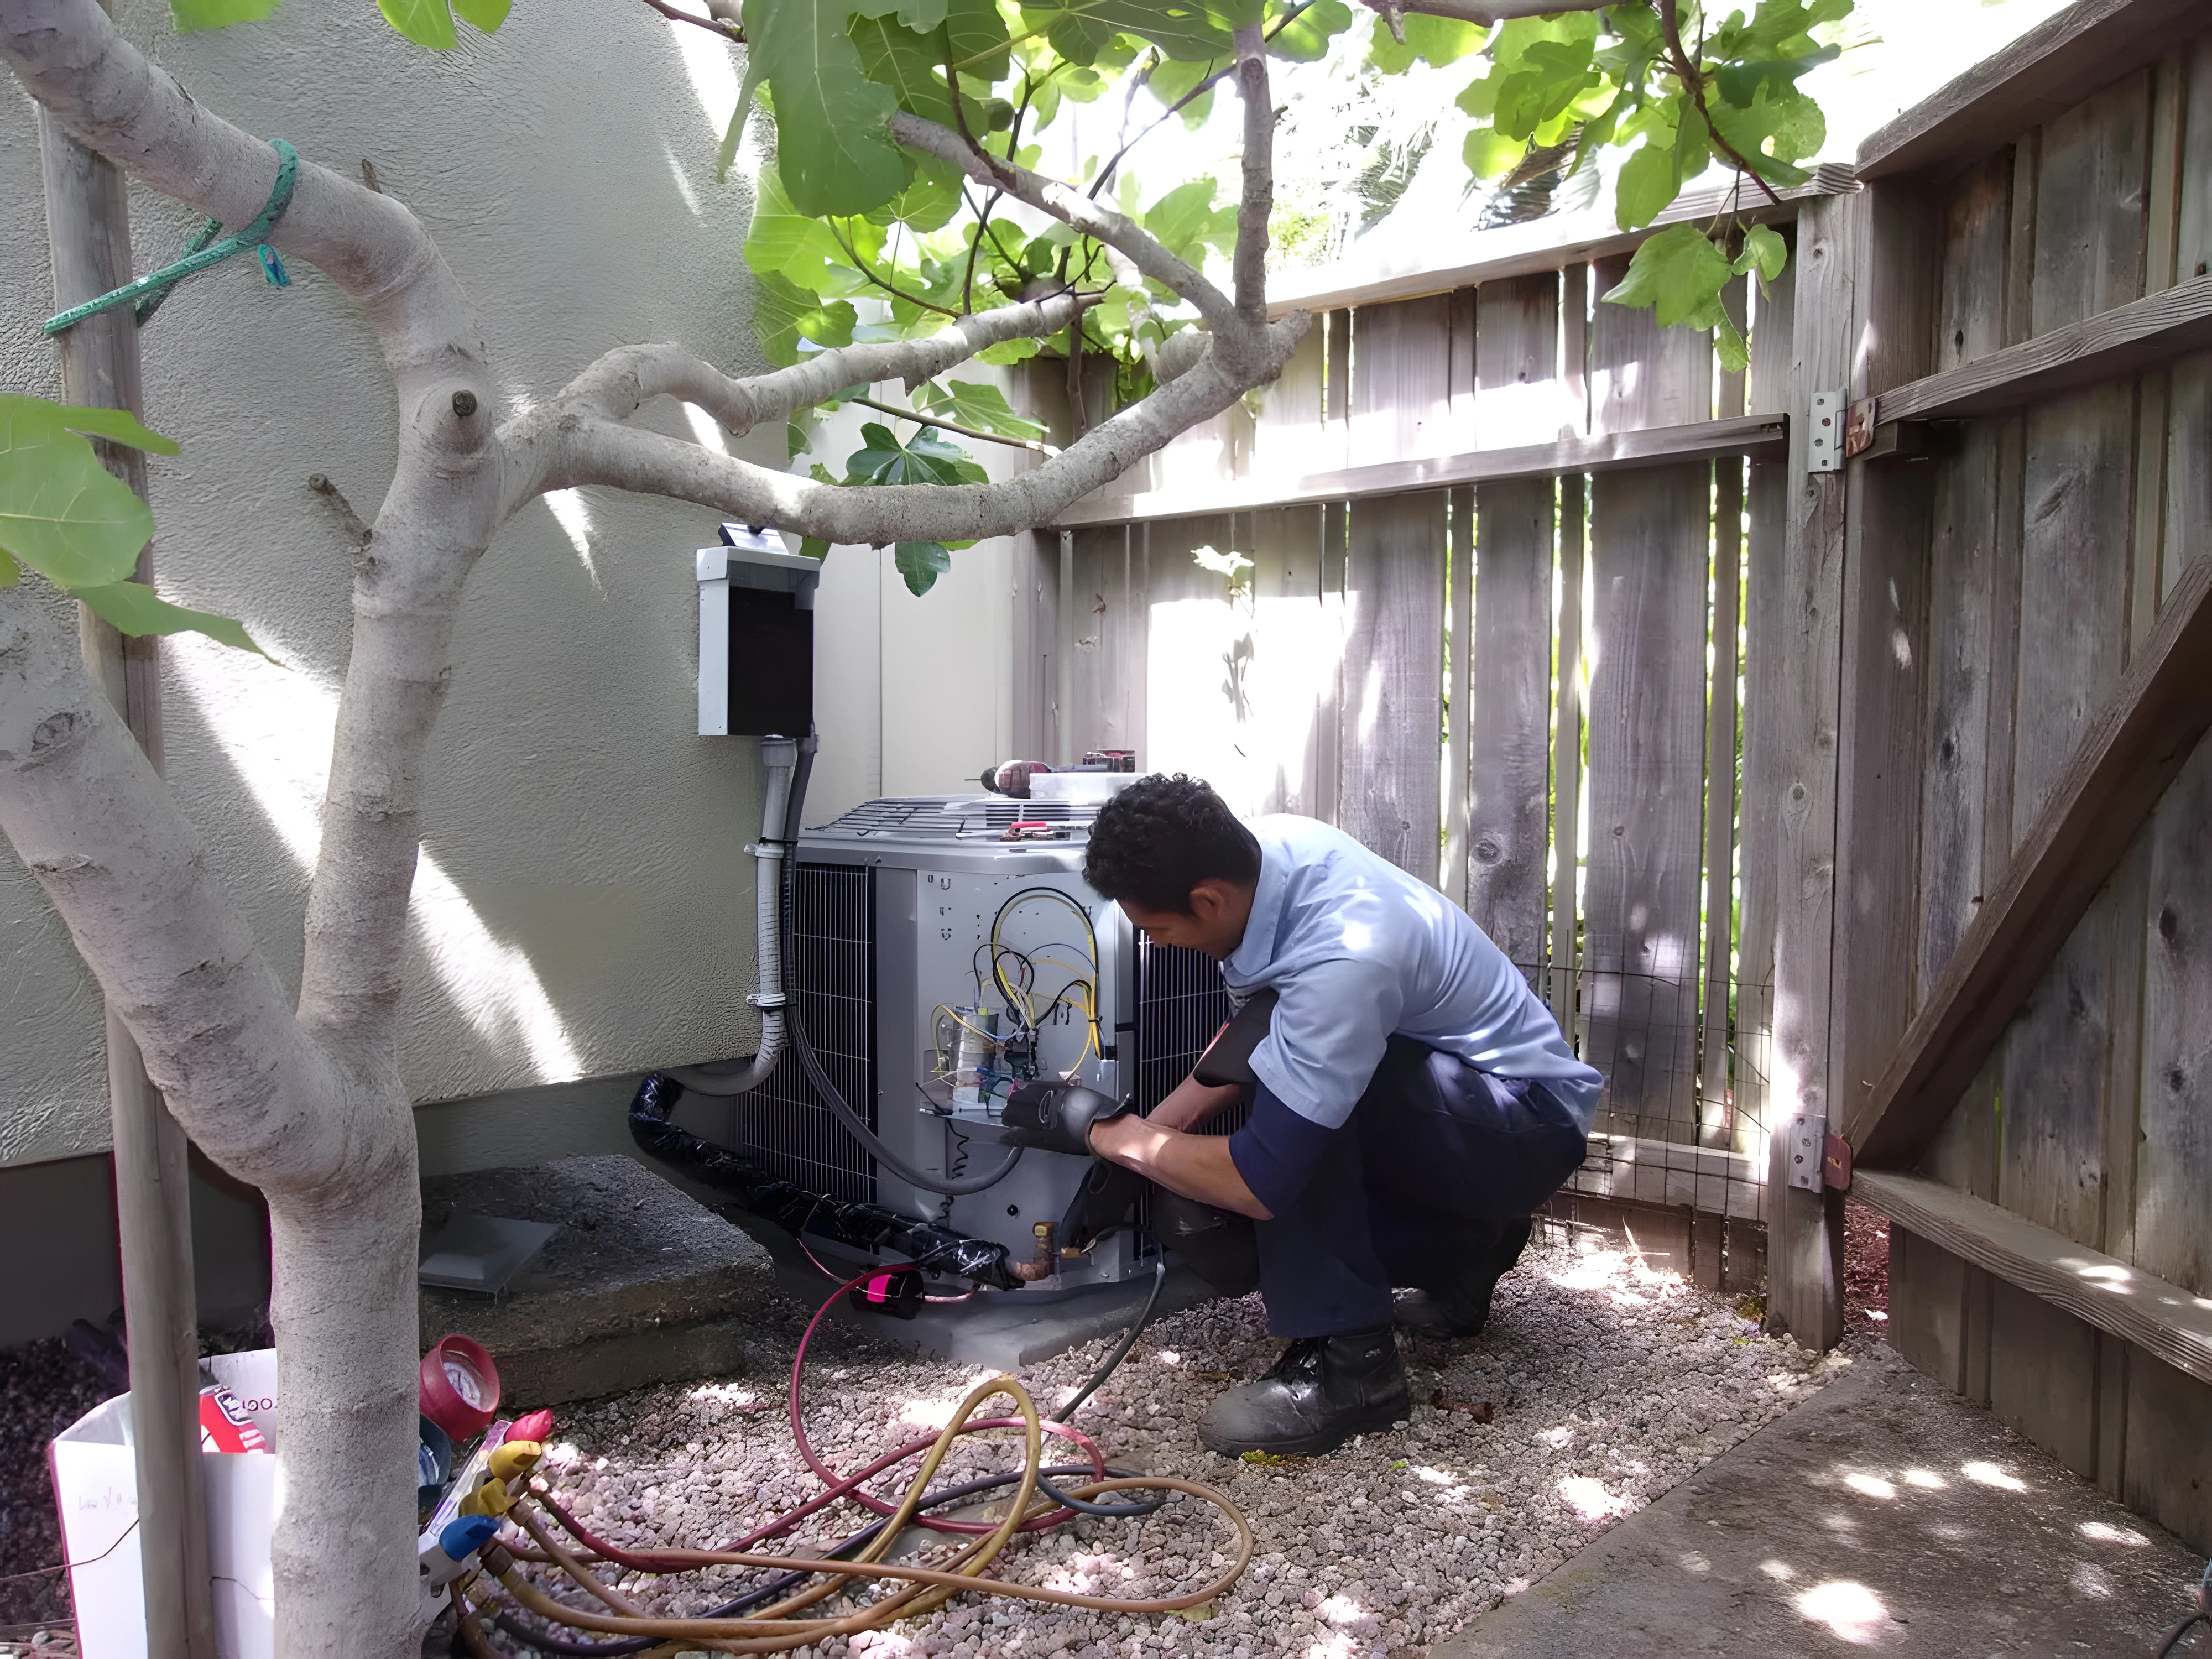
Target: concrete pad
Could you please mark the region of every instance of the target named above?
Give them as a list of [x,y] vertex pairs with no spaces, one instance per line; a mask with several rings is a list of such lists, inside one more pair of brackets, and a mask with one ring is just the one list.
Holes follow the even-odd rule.
[[[911,1322],[881,1314],[862,1314],[842,1301],[830,1315],[831,1321],[932,1357],[1008,1370],[1037,1362],[1102,1337],[1118,1336],[1136,1318],[1152,1288],[1152,1275],[1148,1268],[1133,1280],[1058,1291],[1031,1288],[1011,1291],[988,1291],[957,1304],[927,1304]],[[833,1283],[784,1231],[732,1209],[724,1212],[751,1234],[773,1258],[777,1281],[785,1293],[813,1310],[827,1297]],[[1170,1267],[1155,1317],[1212,1300],[1216,1293],[1186,1267]]]
[[1972,1659],[1990,1656],[2148,1656],[2164,1631],[2190,1613],[2202,1561],[2163,1529],[2129,1511],[1974,1407],[1887,1355],[1862,1358],[1852,1373],[1741,1443],[1523,1592],[1428,1651],[1436,1659],[1584,1659],[1591,1654],[1717,1656],[1725,1659],[1877,1652]]
[[451,1332],[473,1336],[493,1355],[501,1376],[503,1410],[618,1393],[653,1382],[741,1373],[749,1368],[748,1352],[777,1292],[769,1255],[749,1236],[631,1158],[576,1157],[530,1168],[487,1170],[430,1178],[422,1183],[426,1222],[454,1209],[507,1218],[554,1223],[560,1230],[498,1296],[425,1287],[419,1293],[422,1347]]

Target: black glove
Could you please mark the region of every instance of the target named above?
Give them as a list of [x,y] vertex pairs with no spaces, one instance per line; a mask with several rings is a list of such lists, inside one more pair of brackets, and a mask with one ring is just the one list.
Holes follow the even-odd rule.
[[1132,1101],[1117,1102],[1085,1085],[1060,1080],[1040,1080],[1025,1084],[1011,1095],[1000,1117],[1006,1140],[1012,1144],[1086,1158],[1094,1156],[1087,1137],[1091,1125],[1124,1115],[1134,1108]]
[[1197,1082],[1206,1086],[1250,1085],[1256,1080],[1250,1065],[1251,1055],[1269,1031],[1278,994],[1273,988],[1263,988],[1246,1001],[1200,1057],[1192,1073]]
[[1062,1249],[1082,1251],[1126,1221],[1149,1183],[1131,1170],[1096,1157],[1058,1226],[1058,1239]]

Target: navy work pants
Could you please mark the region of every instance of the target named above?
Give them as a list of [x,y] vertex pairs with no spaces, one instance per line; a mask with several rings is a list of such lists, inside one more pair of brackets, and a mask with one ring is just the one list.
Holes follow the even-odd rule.
[[1261,1285],[1273,1334],[1292,1339],[1372,1330],[1391,1322],[1393,1286],[1444,1291],[1495,1273],[1491,1262],[1508,1225],[1528,1218],[1583,1161],[1587,1139],[1565,1107],[1541,1084],[1492,1075],[1407,1038],[1395,1036],[1374,1078],[1296,1200],[1257,1226]]

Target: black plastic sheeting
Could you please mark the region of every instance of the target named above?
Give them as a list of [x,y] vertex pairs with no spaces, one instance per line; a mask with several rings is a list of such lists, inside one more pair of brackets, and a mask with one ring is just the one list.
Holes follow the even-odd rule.
[[669,1116],[685,1091],[674,1079],[656,1073],[643,1079],[629,1109],[629,1122],[635,1142],[647,1154],[735,1195],[749,1211],[797,1236],[804,1231],[867,1253],[900,1256],[925,1271],[960,1277],[979,1285],[1004,1290],[1019,1290],[1023,1284],[1009,1266],[1007,1246],[969,1237],[878,1206],[841,1200],[808,1191],[770,1174],[741,1154],[714,1145],[674,1125]]

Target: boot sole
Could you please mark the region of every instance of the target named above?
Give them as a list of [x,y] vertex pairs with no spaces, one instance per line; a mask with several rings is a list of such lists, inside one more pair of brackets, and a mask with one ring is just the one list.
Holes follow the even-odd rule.
[[1334,1450],[1359,1435],[1386,1431],[1411,1416],[1410,1400],[1403,1403],[1367,1407],[1327,1429],[1294,1438],[1264,1442],[1237,1442],[1214,1437],[1200,1424],[1198,1432],[1202,1443],[1218,1455],[1237,1458],[1254,1450],[1278,1456],[1311,1456]]

